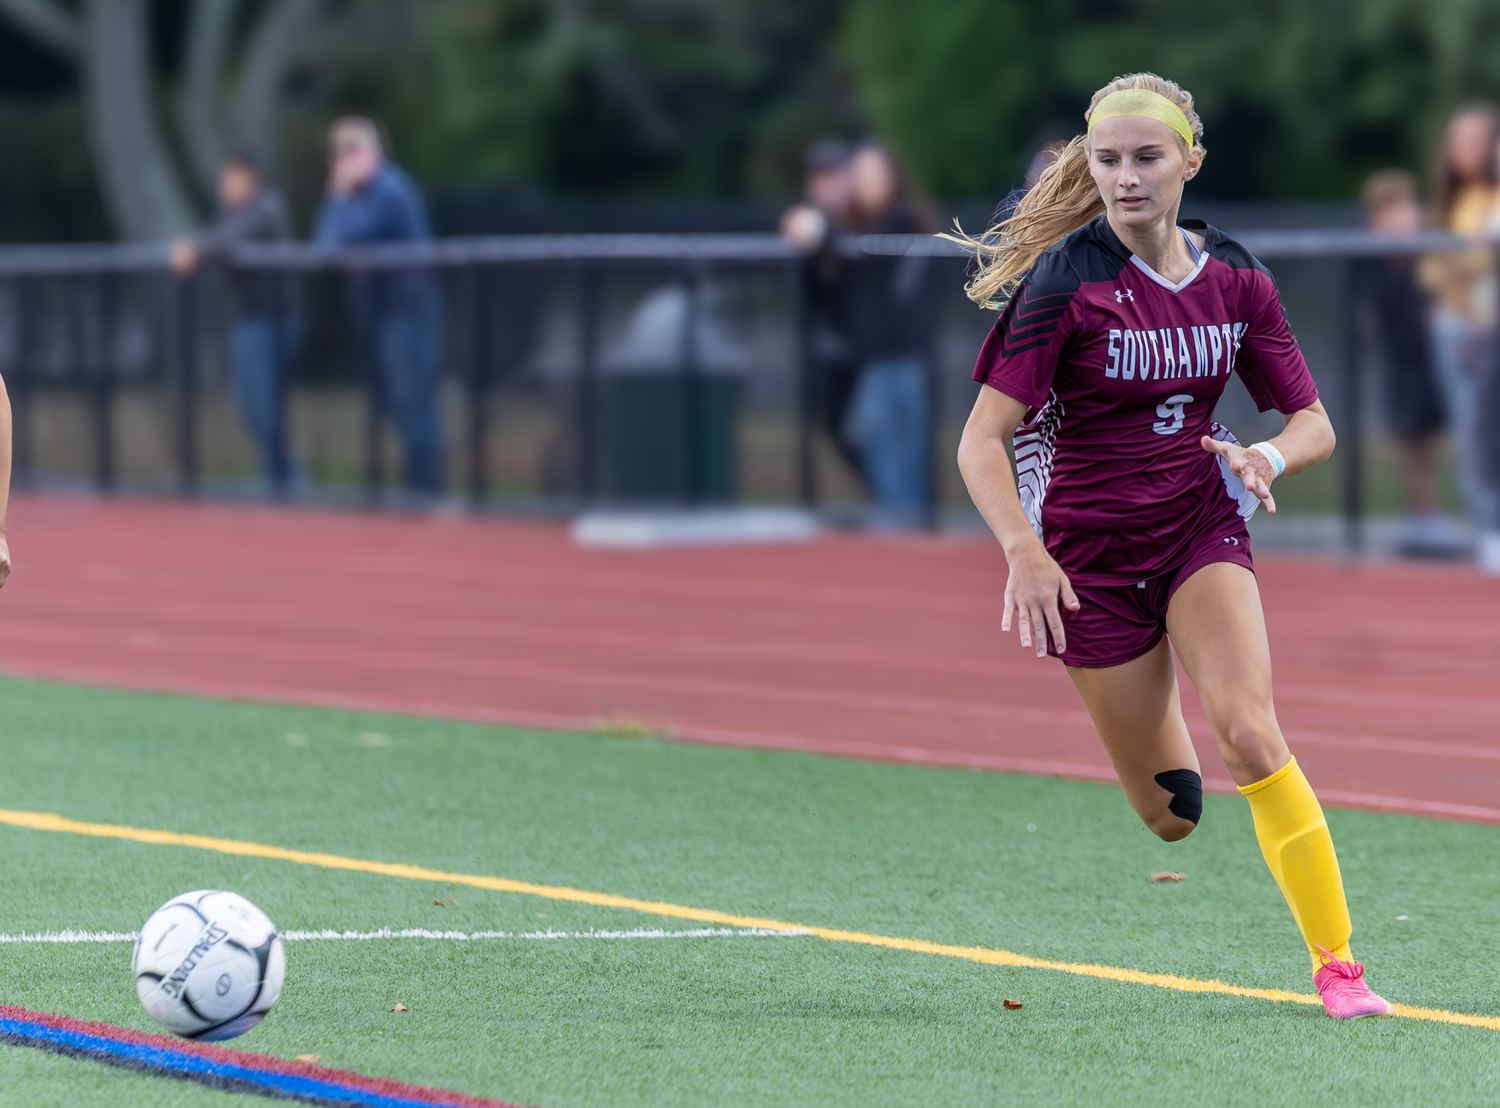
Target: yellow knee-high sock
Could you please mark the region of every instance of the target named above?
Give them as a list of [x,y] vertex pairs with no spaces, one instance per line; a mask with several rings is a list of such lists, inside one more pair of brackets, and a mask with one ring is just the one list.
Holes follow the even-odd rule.
[[1352,930],[1339,867],[1322,808],[1294,757],[1287,765],[1265,779],[1239,789],[1250,804],[1258,841],[1266,862],[1290,908],[1312,956],[1315,971],[1320,965],[1319,946],[1341,960],[1352,961],[1348,943]]

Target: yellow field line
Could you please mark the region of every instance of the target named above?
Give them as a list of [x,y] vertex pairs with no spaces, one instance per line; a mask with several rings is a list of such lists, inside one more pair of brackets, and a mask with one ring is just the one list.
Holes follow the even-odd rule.
[[[867,945],[967,960],[986,964],[1048,970],[1186,992],[1209,993],[1318,1006],[1322,1001],[1315,995],[1240,986],[1221,982],[1102,965],[1051,961],[998,949],[948,945],[923,940],[812,926],[558,886],[542,885],[496,877],[453,873],[412,865],[364,860],[322,853],[291,850],[262,844],[126,826],[75,821],[55,814],[0,810],[0,823],[36,830],[121,839],[158,845],[181,846],[228,854],[409,879],[470,886],[495,891],[510,892],[737,927],[803,932],[830,941]],[[1500,1017],[1472,1015],[1396,1004],[1396,1015],[1408,1018],[1500,1030]]]

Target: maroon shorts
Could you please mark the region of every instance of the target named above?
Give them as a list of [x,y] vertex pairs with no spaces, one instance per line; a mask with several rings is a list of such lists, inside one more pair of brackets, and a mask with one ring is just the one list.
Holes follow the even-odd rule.
[[1178,567],[1138,583],[1121,585],[1073,585],[1081,607],[1077,612],[1061,611],[1068,649],[1060,655],[1049,640],[1049,654],[1060,658],[1069,666],[1085,668],[1105,668],[1126,663],[1149,652],[1165,633],[1167,608],[1178,587],[1205,565],[1227,561],[1254,571],[1248,533],[1242,525],[1227,536],[1220,530],[1203,535]]

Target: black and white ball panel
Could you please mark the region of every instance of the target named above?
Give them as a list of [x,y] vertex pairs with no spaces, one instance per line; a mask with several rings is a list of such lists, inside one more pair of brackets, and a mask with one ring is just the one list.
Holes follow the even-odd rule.
[[277,1000],[285,975],[285,949],[270,920],[253,904],[234,893],[202,889],[172,899],[148,920],[135,947],[133,970],[138,995],[151,1016],[175,1034],[197,1039],[214,1040],[232,1038],[253,1028]]

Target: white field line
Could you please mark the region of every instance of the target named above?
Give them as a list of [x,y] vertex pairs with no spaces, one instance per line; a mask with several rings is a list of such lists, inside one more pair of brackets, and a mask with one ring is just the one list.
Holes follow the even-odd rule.
[[[373,931],[293,930],[281,932],[281,938],[290,941],[416,939],[451,941],[466,941],[490,939],[553,940],[576,939],[660,939],[726,937],[792,937],[810,934],[802,930],[777,930],[754,928],[709,928],[669,931],[660,929],[596,930],[577,932],[551,930],[526,932],[485,931],[465,932],[453,930],[439,931],[418,928],[402,929],[381,928]],[[58,944],[134,942],[139,935],[134,932],[96,932],[66,930],[34,933],[0,934],[0,944]]]
[[134,942],[138,937],[138,933],[109,932],[94,932],[66,930],[58,932],[51,931],[36,933],[0,934],[0,944],[13,943],[97,943]]

